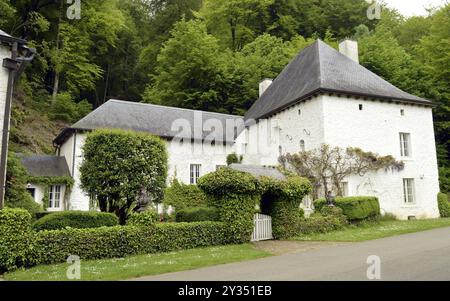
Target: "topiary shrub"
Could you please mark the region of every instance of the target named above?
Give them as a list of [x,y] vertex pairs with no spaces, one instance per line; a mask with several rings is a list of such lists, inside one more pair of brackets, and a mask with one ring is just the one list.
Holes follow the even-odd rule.
[[272,229],[274,238],[278,239],[282,239],[294,236],[297,234],[297,226],[299,221],[303,218],[304,214],[303,210],[300,207],[301,202],[306,195],[310,192],[312,188],[310,183],[307,179],[296,176],[291,176],[284,180],[277,180],[265,177],[260,178],[261,185],[265,192],[262,197],[261,204],[262,212],[271,216],[272,218]]
[[194,185],[188,185],[181,183],[176,179],[174,179],[171,184],[170,187],[166,188],[163,203],[174,207],[176,211],[186,209],[184,208],[207,206],[207,201],[206,196],[203,192],[198,186]]
[[176,222],[189,222],[210,221],[218,221],[219,219],[219,212],[217,208],[213,207],[196,207],[192,208],[189,208],[177,211],[176,214]]
[[340,207],[334,206],[323,206],[320,212],[323,216],[344,216],[343,211]]
[[[364,196],[357,196],[355,197],[337,197],[335,200],[335,205],[343,210],[344,215],[346,216],[349,221],[358,221],[368,219],[372,219],[376,218],[380,216],[380,207],[378,199],[376,197]],[[323,198],[314,201],[314,205],[316,212],[320,212],[325,205],[326,207],[326,200]]]
[[440,216],[444,218],[446,217],[450,217],[450,203],[447,195],[443,193],[439,193],[438,196],[438,206],[440,214]]
[[219,214],[220,220],[227,224],[229,238],[236,243],[246,242],[250,241],[253,228],[253,216],[255,212],[255,207],[260,198],[260,186],[257,179],[250,174],[228,168],[222,168],[214,172],[206,175],[200,178],[197,185],[205,192],[208,198],[208,202],[219,210]]
[[138,213],[134,213],[129,216],[127,221],[127,225],[133,226],[154,227],[159,218],[159,217],[158,213],[153,210],[146,210],[146,211]]
[[0,211],[0,272],[4,272],[10,270],[23,266],[31,265],[33,262],[33,258],[32,253],[34,244],[33,235],[30,225],[31,223],[31,217],[30,213],[23,209],[4,209]]
[[61,212],[56,212],[45,216],[33,223],[33,229],[38,231],[47,230],[54,230],[63,229],[67,227],[82,229],[85,228],[96,228],[104,226],[114,226],[118,225],[118,221],[117,217],[113,214],[109,213],[95,212],[89,211],[65,211]]
[[298,230],[297,228],[299,234],[324,233],[344,228],[347,224],[345,217],[343,216],[333,215],[335,214],[324,216],[320,214],[312,214],[309,218],[305,218],[301,220],[298,224]]

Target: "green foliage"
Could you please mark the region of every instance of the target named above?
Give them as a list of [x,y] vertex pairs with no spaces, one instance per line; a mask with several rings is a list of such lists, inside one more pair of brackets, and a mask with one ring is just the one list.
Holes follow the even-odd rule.
[[237,243],[246,242],[250,240],[253,227],[253,217],[256,205],[259,200],[260,194],[260,186],[257,179],[250,174],[238,171],[228,168],[222,168],[214,172],[206,175],[200,178],[197,185],[205,192],[212,205],[218,208],[219,212],[220,220],[226,223],[228,231],[228,235],[229,239]]
[[178,181],[176,178],[171,183],[170,187],[167,187],[164,194],[164,199],[163,201],[164,205],[170,205],[174,207],[178,211],[186,208],[204,206],[207,204],[206,196],[198,186],[194,185],[187,185]]
[[450,202],[449,198],[446,194],[442,193],[439,193],[438,196],[438,206],[441,218],[442,217],[450,217]]
[[235,153],[234,153],[227,155],[226,159],[227,165],[236,164],[237,164],[241,163],[243,158],[242,156],[243,155],[239,156]]
[[320,209],[320,214],[324,216],[331,216],[329,215],[336,216],[342,216],[344,215],[343,211],[340,207],[332,206],[323,206],[321,210]]
[[158,221],[158,217],[159,217],[156,211],[152,210],[145,210],[147,211],[136,213],[134,213],[129,216],[127,221],[127,225],[134,226],[153,227],[156,223]]
[[446,193],[450,193],[450,167],[440,167],[439,170],[439,176],[440,188],[442,192]]
[[33,247],[33,242],[31,229],[30,225],[31,221],[31,215],[26,210],[20,209],[7,209],[0,210],[0,273],[33,263],[32,253]]
[[52,214],[47,215],[34,222],[32,226],[34,230],[38,231],[47,230],[56,230],[63,229],[67,227],[80,229],[89,228],[96,228],[106,226],[114,226],[118,225],[118,221],[117,217],[113,214],[100,212],[86,211],[64,211],[62,212],[56,212]]
[[176,222],[191,222],[212,221],[218,221],[219,219],[219,213],[217,208],[211,207],[192,207],[194,208],[190,208],[179,210],[176,213]]
[[13,208],[21,208],[25,209],[33,215],[38,211],[42,210],[41,206],[36,203],[26,189],[28,181],[28,176],[27,172],[21,163],[19,158],[14,153],[10,152],[8,154],[7,172],[6,175],[6,182],[5,201],[6,207]]
[[297,230],[297,234],[323,233],[341,229],[345,227],[347,224],[345,217],[338,215],[333,214],[329,215],[314,214],[308,218],[304,218],[299,222]]
[[304,215],[303,210],[299,207],[303,199],[312,189],[311,184],[307,179],[296,176],[291,176],[284,180],[277,180],[264,177],[259,179],[262,187],[263,187],[264,193],[261,202],[261,209],[264,214],[269,214],[272,218],[273,238],[280,239],[288,238],[297,235],[297,225]]
[[[101,211],[113,212],[119,216],[120,223],[124,225],[129,212],[149,202],[161,202],[166,185],[167,169],[167,154],[165,144],[161,139],[145,133],[116,130],[97,130],[88,134],[86,141],[83,147],[84,159],[80,168],[82,188],[91,195],[96,197]],[[139,205],[136,201],[141,197]]]
[[72,97],[69,93],[61,93],[57,95],[55,100],[51,107],[50,115],[52,119],[68,122],[75,122],[79,120],[89,113],[92,109],[92,105],[86,100],[82,100],[80,103],[75,103]]
[[[358,196],[354,197],[337,197],[335,200],[335,205],[343,210],[343,214],[346,216],[349,221],[359,221],[367,219],[376,218],[380,216],[380,207],[378,199],[376,197],[364,196]],[[316,211],[319,212],[326,206],[326,200],[323,198],[318,200],[314,201],[314,206]]]

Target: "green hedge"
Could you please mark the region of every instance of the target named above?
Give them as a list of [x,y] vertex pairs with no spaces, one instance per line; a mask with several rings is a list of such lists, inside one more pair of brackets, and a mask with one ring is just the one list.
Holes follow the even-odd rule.
[[199,179],[198,185],[206,194],[208,198],[208,202],[213,206],[218,208],[220,220],[227,224],[228,233],[228,240],[238,243],[246,242],[250,241],[253,228],[253,216],[255,212],[255,206],[259,201],[261,193],[261,188],[257,179],[250,174],[224,167],[212,173],[207,174]]
[[261,202],[262,212],[271,216],[272,218],[272,226],[274,239],[285,239],[296,235],[298,222],[303,218],[304,213],[300,206],[302,200],[311,190],[311,184],[307,179],[296,176],[291,176],[284,180],[277,180],[265,177],[259,179],[264,191]]
[[189,222],[210,221],[217,221],[220,219],[219,216],[219,212],[217,208],[213,207],[192,207],[194,208],[189,208],[177,211],[176,214],[176,222]]
[[23,266],[31,265],[34,262],[32,254],[34,242],[33,241],[33,237],[30,225],[31,223],[31,216],[29,212],[23,209],[4,209],[0,211],[0,272],[3,272]]
[[[355,197],[337,197],[335,201],[335,205],[343,210],[344,215],[351,221],[355,221],[373,218],[380,216],[380,207],[378,199],[376,197],[364,196],[359,196]],[[320,212],[325,205],[326,207],[326,201],[324,198],[314,201],[314,205],[316,212]]]
[[438,206],[441,218],[442,217],[450,217],[450,203],[449,199],[447,195],[443,193],[439,193],[438,196]]
[[33,229],[38,231],[47,230],[54,230],[63,229],[67,227],[82,229],[85,228],[96,228],[104,226],[113,226],[118,225],[118,219],[114,214],[108,213],[88,211],[85,212],[81,211],[65,211],[61,212],[58,212],[51,214],[45,216],[36,221],[33,225]]
[[157,212],[153,210],[149,210],[142,212],[138,213],[134,213],[130,214],[127,221],[127,225],[136,226],[147,226],[145,227],[153,226],[155,225],[159,218],[159,216]]
[[298,227],[298,234],[323,233],[341,229],[345,227],[347,224],[345,217],[336,215],[330,215],[324,216],[320,214],[314,214],[307,218],[303,219],[299,222]]
[[168,188],[165,189],[165,193],[163,203],[166,205],[170,205],[174,207],[176,211],[188,208],[195,207],[201,207],[207,205],[207,201],[206,196],[203,192],[198,186],[194,185],[188,185],[181,183],[175,179]]

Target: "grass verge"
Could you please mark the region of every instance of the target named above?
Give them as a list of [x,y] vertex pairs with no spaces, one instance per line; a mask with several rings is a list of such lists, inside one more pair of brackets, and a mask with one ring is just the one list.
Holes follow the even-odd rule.
[[292,238],[293,240],[306,241],[330,241],[353,242],[363,241],[398,235],[428,230],[443,227],[450,227],[450,218],[441,218],[439,219],[403,221],[382,221],[378,223],[369,223],[361,225],[357,227],[346,227],[345,229],[324,233],[319,233],[302,235]]
[[[211,247],[178,251],[176,252],[142,255],[135,256],[117,259],[112,259],[81,261],[81,280],[121,280],[192,269],[208,266],[254,259],[271,256],[271,253],[257,249],[252,244],[244,244],[242,245],[232,245]],[[65,264],[45,265],[38,266],[28,269],[24,269],[8,273],[3,276],[5,280],[26,281],[68,281],[66,274],[69,264]]]

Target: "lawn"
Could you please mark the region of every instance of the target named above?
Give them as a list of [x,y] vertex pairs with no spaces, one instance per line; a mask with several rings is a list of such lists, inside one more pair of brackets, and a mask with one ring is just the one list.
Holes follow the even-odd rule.
[[382,221],[378,223],[370,223],[357,227],[348,227],[342,230],[334,231],[326,233],[311,234],[298,236],[292,239],[294,240],[307,241],[330,241],[353,242],[363,241],[398,235],[422,231],[443,227],[450,227],[450,218],[442,218],[440,219],[404,221]]
[[[252,244],[245,244],[241,245],[232,245],[211,247],[179,251],[175,252],[157,254],[141,255],[118,259],[107,259],[101,260],[81,261],[81,280],[120,280],[185,270],[220,264],[260,258],[272,255],[271,253],[256,249]],[[24,269],[3,275],[5,280],[14,280],[23,281],[27,280],[52,281],[67,281],[66,273],[69,265],[65,264],[45,265],[39,266],[28,269]]]

